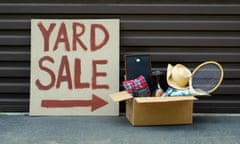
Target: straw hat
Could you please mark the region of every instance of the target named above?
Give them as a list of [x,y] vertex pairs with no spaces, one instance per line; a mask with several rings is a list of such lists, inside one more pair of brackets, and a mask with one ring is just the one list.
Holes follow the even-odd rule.
[[167,81],[168,85],[174,88],[179,89],[186,89],[188,87],[188,83],[191,76],[191,72],[188,68],[181,64],[178,64],[173,67],[171,64],[168,64],[167,73]]

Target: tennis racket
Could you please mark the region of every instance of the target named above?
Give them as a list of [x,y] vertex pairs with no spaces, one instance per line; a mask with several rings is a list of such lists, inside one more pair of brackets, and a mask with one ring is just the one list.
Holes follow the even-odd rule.
[[193,70],[191,78],[189,80],[189,87],[193,95],[208,95],[216,90],[220,85],[223,79],[224,73],[223,69],[221,65],[215,61],[208,61],[204,62],[199,65]]

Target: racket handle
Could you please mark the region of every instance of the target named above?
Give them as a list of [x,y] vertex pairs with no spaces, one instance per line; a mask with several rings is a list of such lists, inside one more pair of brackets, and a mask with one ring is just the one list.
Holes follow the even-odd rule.
[[209,95],[209,93],[199,89],[191,89],[191,94],[194,95]]

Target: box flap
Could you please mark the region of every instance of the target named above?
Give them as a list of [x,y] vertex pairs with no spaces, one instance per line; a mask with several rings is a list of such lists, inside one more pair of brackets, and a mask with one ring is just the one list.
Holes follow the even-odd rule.
[[126,100],[131,99],[134,97],[126,91],[119,91],[121,92],[117,92],[109,95],[113,100],[115,102],[125,101]]
[[138,104],[139,103],[158,103],[165,102],[180,101],[185,101],[192,100],[196,100],[198,99],[193,96],[179,96],[177,97],[143,97],[135,98]]

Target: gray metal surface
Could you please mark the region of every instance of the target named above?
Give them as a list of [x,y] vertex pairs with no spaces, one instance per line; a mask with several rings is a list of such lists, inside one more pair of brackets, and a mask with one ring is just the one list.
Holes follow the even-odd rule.
[[168,63],[174,64],[181,63],[192,69],[202,62],[209,60],[215,60],[222,64],[225,72],[225,76],[222,84],[212,97],[201,97],[195,103],[194,112],[227,112],[240,113],[240,107],[240,26],[240,0],[224,0],[220,1],[212,0],[208,1],[190,0],[186,1],[182,0],[165,0],[161,1],[155,0],[146,1],[126,0],[119,1],[113,0],[103,0],[105,1],[92,0],[88,1],[84,0],[79,1],[67,0],[56,1],[52,0],[44,0],[40,1],[26,0],[19,1],[15,0],[1,0],[0,5],[0,104],[0,112],[10,112],[14,111],[21,112],[27,112],[29,103],[30,61],[30,55],[31,51],[30,44],[31,37],[30,32],[31,19],[95,19],[120,18],[120,51],[121,80],[123,80],[124,70],[124,60],[123,56],[126,54],[150,54],[152,58],[152,64],[153,70],[157,70],[166,71]]

